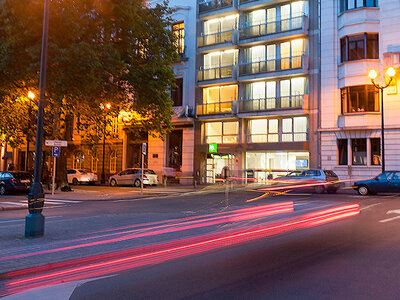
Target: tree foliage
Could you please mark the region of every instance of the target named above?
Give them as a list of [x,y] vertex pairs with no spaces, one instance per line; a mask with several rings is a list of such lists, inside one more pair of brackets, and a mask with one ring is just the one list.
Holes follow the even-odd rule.
[[[53,0],[50,4],[49,55],[46,95],[52,116],[57,119],[65,115],[80,113],[89,115],[97,111],[101,103],[111,103],[113,107],[118,107],[122,110],[134,110],[141,118],[148,120],[139,124],[148,130],[162,134],[170,127],[171,103],[168,88],[173,85],[174,77],[171,65],[176,59],[176,50],[169,27],[171,22],[170,11],[165,3],[150,7],[144,6],[142,1],[136,0]],[[8,104],[5,99],[22,93],[37,87],[39,75],[43,0],[0,0],[0,87],[0,93],[3,104]],[[55,127],[54,135],[63,135],[62,127]]]
[[[48,64],[46,94],[47,103],[46,112],[47,136],[53,138],[69,139],[66,120],[72,115],[78,115],[87,128],[93,125],[93,117],[99,114],[99,107],[109,102],[114,108],[134,114],[135,118],[130,120],[132,130],[144,130],[163,136],[171,125],[172,105],[168,88],[174,85],[174,74],[171,66],[177,59],[173,35],[169,29],[171,24],[170,11],[166,2],[150,7],[140,0],[52,0],[50,6]],[[12,99],[20,95],[26,95],[27,91],[37,89],[39,77],[43,11],[43,0],[0,0],[0,115],[0,133],[15,141],[14,146],[20,142],[16,137],[17,124],[11,125],[12,121],[21,113],[26,115],[26,107],[13,108]]]

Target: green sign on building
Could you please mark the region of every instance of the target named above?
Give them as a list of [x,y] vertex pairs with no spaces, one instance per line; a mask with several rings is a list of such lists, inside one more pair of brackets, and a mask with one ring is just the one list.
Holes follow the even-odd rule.
[[209,153],[217,153],[217,144],[215,143],[211,144],[209,144]]

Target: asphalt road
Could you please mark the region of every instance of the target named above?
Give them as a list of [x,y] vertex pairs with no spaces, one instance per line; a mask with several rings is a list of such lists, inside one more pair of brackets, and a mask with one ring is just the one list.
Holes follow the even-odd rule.
[[[329,204],[335,206],[352,203],[359,203],[362,211],[360,215],[320,226],[293,231],[182,257],[173,260],[117,272],[105,278],[93,278],[57,286],[45,287],[10,296],[5,299],[24,299],[34,297],[39,299],[72,299],[278,299],[399,299],[400,241],[400,197],[393,195],[366,197],[354,195],[319,195],[301,194],[264,197],[249,203],[245,201],[261,195],[255,192],[238,192],[230,195],[230,210],[250,205],[256,206],[276,202],[293,201],[295,207],[302,209],[311,208]],[[74,237],[74,228],[65,228],[67,224],[79,224],[84,232],[89,232],[95,228],[104,229],[144,222],[155,221],[222,211],[226,205],[224,196],[220,194],[197,194],[182,197],[152,198],[136,200],[85,202],[48,209],[46,215],[52,227],[47,229],[46,242],[52,243],[57,240],[57,233],[63,225],[65,237]],[[12,237],[10,230],[22,230],[24,224],[12,221],[26,215],[21,211],[1,212],[0,235]]]

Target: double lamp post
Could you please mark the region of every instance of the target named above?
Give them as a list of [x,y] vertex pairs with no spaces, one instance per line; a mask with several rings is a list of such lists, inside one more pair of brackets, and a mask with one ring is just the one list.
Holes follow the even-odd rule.
[[371,80],[372,84],[378,89],[380,93],[381,99],[380,104],[381,102],[381,156],[381,160],[382,172],[386,171],[385,170],[385,153],[384,132],[384,89],[388,87],[391,83],[396,73],[393,67],[389,67],[386,72],[386,73],[389,78],[388,82],[386,82],[386,80],[384,85],[377,84],[374,80],[378,77],[378,73],[374,70],[370,70],[369,74],[368,75]]

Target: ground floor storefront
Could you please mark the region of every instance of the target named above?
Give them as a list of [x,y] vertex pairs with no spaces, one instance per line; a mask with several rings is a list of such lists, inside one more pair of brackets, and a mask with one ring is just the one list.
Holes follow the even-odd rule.
[[[381,142],[381,129],[358,129],[356,130],[348,129],[343,130],[321,131],[321,165],[323,169],[332,170],[338,175],[340,180],[344,181],[346,185],[350,186],[354,181],[368,179],[377,175],[382,171]],[[399,157],[400,151],[400,129],[392,128],[387,128],[385,131],[385,170],[400,170],[400,161]]]

